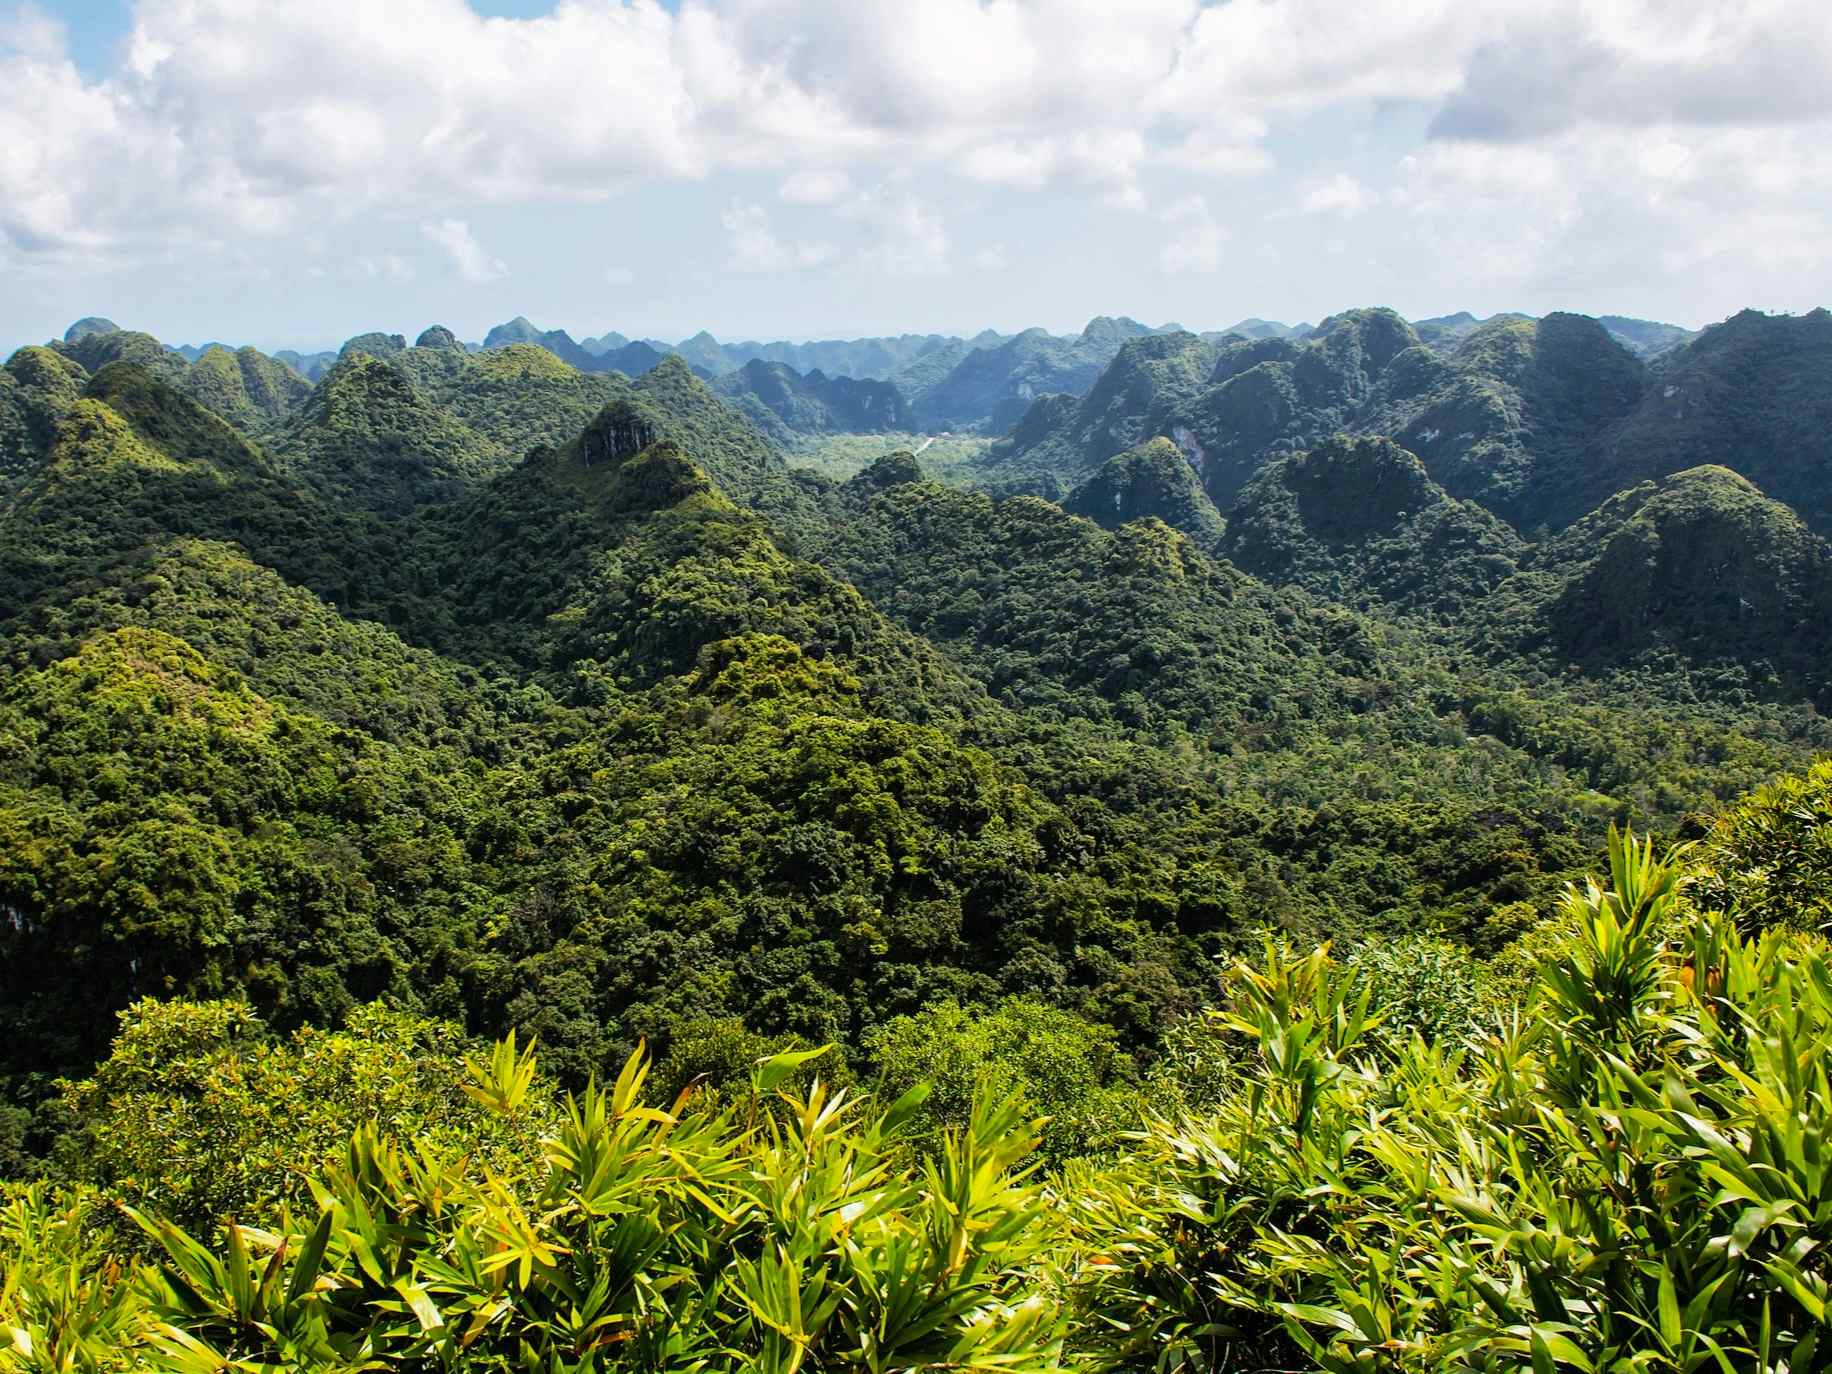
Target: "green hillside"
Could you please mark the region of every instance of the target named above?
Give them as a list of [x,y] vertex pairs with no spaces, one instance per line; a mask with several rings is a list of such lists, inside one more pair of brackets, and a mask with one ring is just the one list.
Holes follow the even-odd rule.
[[1377,605],[1454,622],[1478,611],[1480,602],[1514,571],[1526,547],[1508,525],[1475,504],[1455,500],[1428,477],[1423,462],[1390,440],[1336,437],[1306,452],[1272,460],[1247,484],[1229,518],[1220,551],[1242,569],[1276,586],[1292,582],[1323,598],[1365,609]]
[[[1827,1111],[1826,830],[1832,811],[1832,555],[1811,435],[1822,318],[1739,317],[1647,365],[1586,317],[1447,319],[1431,341],[1392,311],[1362,310],[1250,339],[1096,321],[1082,338],[1114,353],[1084,392],[1035,396],[1005,439],[929,449],[870,425],[897,387],[718,351],[714,382],[676,352],[633,380],[505,335],[472,353],[448,330],[354,338],[315,385],[254,349],[179,355],[98,322],[0,372],[0,1368],[19,1371],[976,1369],[989,1370],[1817,1368],[1820,1281],[1810,1139]],[[1045,354],[1023,337],[980,341],[986,400]]]
[[1138,519],[1155,518],[1186,535],[1201,549],[1212,550],[1220,539],[1225,524],[1202,489],[1199,476],[1174,443],[1161,437],[1110,460],[1062,502],[1063,510],[1088,517],[1109,530]]

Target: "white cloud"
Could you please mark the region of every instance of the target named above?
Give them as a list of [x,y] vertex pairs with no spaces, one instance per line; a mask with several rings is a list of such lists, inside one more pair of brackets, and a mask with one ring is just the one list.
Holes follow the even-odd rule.
[[[1731,291],[1778,279],[1764,258],[1797,263],[1831,218],[1823,166],[1832,131],[1832,29],[1818,0],[1264,0],[923,0],[583,0],[564,0],[538,19],[483,19],[466,0],[316,0],[305,6],[210,0],[136,4],[120,67],[98,81],[69,61],[56,5],[0,2],[0,248],[10,271],[90,272],[376,221],[422,225],[469,281],[503,272],[465,227],[491,205],[603,200],[646,184],[738,176],[838,222],[824,230],[779,234],[760,204],[735,200],[722,217],[734,270],[772,273],[834,262],[918,278],[948,270],[951,238],[938,206],[1015,190],[1063,196],[1066,220],[1087,205],[1163,211],[1165,271],[1214,271],[1226,235],[1211,211],[1221,179],[1289,208],[1351,214],[1409,246],[1412,228],[1441,256],[1521,285],[1624,271],[1643,281],[1666,260],[1724,272]],[[1354,135],[1394,108],[1408,111],[1338,174]],[[1397,167],[1390,131],[1430,127]]]
[[779,186],[778,194],[783,201],[805,205],[828,206],[840,202],[851,190],[851,181],[844,173],[830,169],[802,169],[785,178]]
[[60,60],[64,54],[67,42],[67,31],[62,20],[47,12],[39,5],[28,0],[24,3],[0,10],[0,51],[11,49],[18,53],[42,60]]
[[1162,270],[1171,275],[1191,273],[1211,274],[1219,270],[1227,231],[1215,221],[1205,197],[1193,194],[1173,203],[1160,216],[1171,234],[1160,251],[1159,259]]
[[1332,213],[1350,215],[1360,212],[1368,206],[1372,198],[1367,189],[1351,175],[1339,172],[1312,187],[1304,196],[1302,207],[1307,213]]
[[956,165],[963,174],[982,183],[1034,190],[1062,179],[1097,186],[1131,184],[1146,156],[1146,141],[1139,129],[1107,128],[1027,140],[1005,139],[982,144],[969,150]]
[[855,265],[873,274],[901,277],[936,276],[949,271],[950,237],[938,213],[910,194],[879,189],[860,196],[843,208],[842,217],[862,224],[868,232],[868,241],[856,256]]
[[635,283],[635,274],[629,267],[613,266],[605,269],[602,275],[603,281],[608,285],[619,288],[627,287]]
[[810,268],[828,260],[834,252],[829,244],[814,242],[788,242],[778,237],[773,228],[769,212],[759,204],[734,199],[720,215],[728,240],[728,266],[735,271],[750,273],[773,273]]
[[422,224],[422,235],[446,251],[454,269],[464,281],[475,284],[489,283],[506,275],[506,268],[502,261],[492,256],[478,240],[466,222],[454,218]]

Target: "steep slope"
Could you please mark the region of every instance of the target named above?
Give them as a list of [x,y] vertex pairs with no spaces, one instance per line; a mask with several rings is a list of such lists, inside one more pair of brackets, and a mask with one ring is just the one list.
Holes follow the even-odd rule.
[[760,431],[780,445],[787,445],[804,436],[842,432],[864,433],[908,429],[910,417],[902,395],[889,383],[841,377],[830,378],[818,370],[802,375],[782,363],[753,360],[715,380],[712,388],[742,411]]
[[1468,311],[1461,311],[1454,314],[1412,321],[1413,327],[1421,342],[1427,346],[1440,351],[1451,351],[1479,326],[1515,323],[1532,323],[1533,317],[1516,312],[1503,312],[1480,319]]
[[1504,319],[1485,324],[1467,335],[1441,368],[1420,364],[1404,386],[1395,385],[1357,420],[1361,432],[1386,433],[1423,460],[1432,478],[1459,499],[1475,499],[1524,530],[1565,523],[1578,512],[1570,508],[1570,487],[1590,461],[1588,456],[1598,436],[1641,401],[1644,368],[1592,318],[1556,312],[1539,320]]
[[535,345],[546,349],[565,362],[583,371],[606,370],[598,355],[580,346],[565,330],[540,330],[525,318],[518,316],[514,321],[491,328],[482,346],[487,351],[515,345]]
[[459,349],[412,348],[389,360],[425,398],[487,440],[493,448],[493,458],[505,469],[535,446],[560,444],[571,438],[611,399],[628,394],[627,384],[615,377],[581,372],[541,345],[516,343],[473,354]]
[[361,604],[381,593],[395,573],[387,554],[220,418],[134,364],[113,364],[96,376],[60,426],[48,460],[0,512],[0,578],[9,608],[40,599],[55,587],[81,586],[116,563],[164,540],[184,536],[239,543],[285,575],[345,604]]
[[[451,561],[438,577],[464,621],[521,661],[566,675],[572,663],[589,663],[588,676],[643,685],[692,668],[702,648],[729,636],[763,632],[787,636],[847,664],[872,690],[918,717],[961,710],[972,694],[927,646],[892,627],[851,588],[818,567],[783,553],[760,517],[731,500],[686,446],[697,428],[647,395],[612,402],[566,446],[534,450],[516,469],[444,514],[440,532]],[[674,365],[696,386],[704,386],[676,359]]]
[[1220,551],[1242,569],[1272,584],[1294,583],[1319,596],[1363,609],[1376,605],[1451,621],[1464,616],[1514,571],[1526,547],[1509,526],[1479,506],[1457,501],[1431,480],[1418,458],[1387,439],[1338,436],[1305,452],[1272,459],[1246,485],[1229,515]]
[[1650,361],[1685,345],[1698,336],[1698,332],[1675,325],[1630,317],[1606,315],[1597,318],[1611,335],[1637,356]]
[[1200,478],[1179,449],[1168,439],[1158,438],[1109,460],[1061,504],[1067,512],[1085,516],[1108,530],[1138,519],[1155,518],[1188,536],[1201,550],[1214,551],[1223,533],[1224,521],[1202,488]]
[[1224,330],[1203,334],[1210,341],[1218,342],[1230,336],[1252,340],[1275,339],[1300,339],[1312,332],[1315,327],[1305,322],[1294,326],[1249,316]]
[[1772,316],[1749,310],[1705,331],[1687,346],[1662,358],[1636,408],[1603,436],[1585,467],[1569,472],[1555,512],[1571,519],[1619,489],[1703,464],[1721,464],[1743,475],[1767,494],[1793,508],[1817,532],[1832,535],[1832,314],[1823,308],[1801,316]]
[[1377,673],[1378,649],[1363,623],[1344,612],[1314,608],[1206,557],[1189,538],[1152,518],[1107,531],[1030,495],[1001,500],[928,482],[885,483],[892,473],[869,470],[846,485],[852,512],[830,535],[828,561],[906,626],[947,650],[1003,702],[1054,719],[1120,723],[1153,732],[1176,727],[1209,742],[1279,733],[1311,712],[1341,710],[1364,690],[1363,676]]
[[183,380],[189,366],[184,358],[168,349],[149,333],[117,330],[83,332],[73,341],[52,343],[49,347],[82,366],[88,373],[95,374],[112,363],[121,362],[137,364],[159,379],[175,384]]
[[1332,316],[1304,338],[1224,339],[1217,344],[1174,334],[1127,344],[1072,417],[1028,418],[1019,435],[992,447],[985,460],[986,475],[1045,474],[1059,482],[1075,482],[1106,458],[1156,435],[1169,436],[1200,470],[1209,496],[1224,513],[1248,480],[1273,456],[1312,447],[1337,432],[1391,436],[1423,460],[1430,476],[1458,499],[1475,499],[1525,529],[1556,518],[1557,505],[1596,437],[1641,399],[1642,365],[1593,320],[1558,313],[1538,322],[1504,317],[1471,328],[1448,354],[1424,346],[1410,325],[1391,310],[1369,309]]
[[968,351],[946,376],[912,394],[912,408],[919,422],[927,427],[983,427],[995,433],[1011,428],[1037,396],[1052,393],[1081,394],[1089,389],[1128,339],[1150,334],[1144,325],[1101,317],[1090,322],[1079,337],[1056,337],[1041,329],[1030,329],[996,346]]
[[205,350],[184,376],[181,390],[246,432],[257,433],[277,423],[296,409],[311,392],[311,383],[288,366],[249,346],[232,352],[218,345]]
[[630,377],[641,376],[657,367],[667,355],[645,342],[635,341],[617,348],[606,350],[597,355],[598,371],[615,371]]
[[703,330],[693,336],[676,343],[673,351],[685,360],[696,372],[708,377],[715,377],[731,370],[733,365],[716,338]]
[[78,401],[89,377],[79,363],[48,348],[28,346],[17,351],[0,371],[0,498],[4,498],[37,471],[51,452],[58,425]]
[[741,413],[713,392],[681,357],[670,357],[631,384],[633,393],[654,405],[667,416],[666,436],[678,442],[712,477],[722,491],[740,503],[768,510],[791,508],[797,504],[796,486],[779,452]]
[[63,337],[63,342],[74,345],[80,343],[89,336],[119,332],[120,327],[112,320],[102,317],[91,316],[77,320],[67,329]]
[[1080,482],[1101,463],[1152,438],[1149,417],[1176,412],[1204,386],[1213,371],[1220,347],[1187,333],[1143,337],[1126,342],[1086,396],[1076,403],[1055,395],[1039,398],[1006,438],[990,448],[981,464],[988,479],[1006,481],[1027,475],[1047,484],[1052,494]]
[[[869,337],[850,340],[820,340],[797,343],[789,341],[721,343],[720,348],[731,367],[740,367],[754,359],[782,363],[804,374],[820,369],[830,378],[847,377],[863,380],[892,380],[894,375],[936,354],[947,354],[949,367],[959,358],[953,350],[963,342],[950,336],[906,334],[897,336]],[[945,366],[935,376],[945,375]]]
[[360,351],[351,351],[327,374],[275,442],[275,452],[290,470],[339,509],[397,517],[419,506],[447,499],[506,465],[501,449],[421,393],[398,366]]
[[1832,704],[1832,546],[1809,530],[1791,509],[1766,497],[1751,482],[1723,467],[1701,466],[1623,491],[1535,551],[1527,570],[1504,586],[1496,599],[1509,609],[1497,622],[1525,652],[1548,655],[1554,664],[1576,663],[1591,673],[1679,671],[1713,695],[1744,692],[1767,698],[1798,693]]
[[370,331],[352,337],[344,342],[337,353],[340,359],[347,358],[354,354],[363,353],[378,358],[389,358],[406,350],[407,342],[403,335],[374,331]]
[[277,350],[274,355],[275,360],[291,368],[307,380],[315,383],[334,365],[338,357],[337,352],[327,351],[303,353],[293,350]]

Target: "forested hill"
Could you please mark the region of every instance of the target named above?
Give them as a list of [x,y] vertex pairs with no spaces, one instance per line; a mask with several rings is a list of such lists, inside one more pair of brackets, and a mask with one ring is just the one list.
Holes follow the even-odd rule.
[[[100,319],[0,369],[0,1368],[416,1367],[489,1358],[582,1372],[581,1344],[629,1331],[632,1367],[677,1368],[715,1334],[736,1367],[774,1349],[792,1289],[825,1342],[864,1349],[918,1308],[917,1365],[1134,1367],[1211,1344],[1221,1302],[1258,1367],[1291,1367],[1368,1329],[1345,1316],[1389,1253],[1419,1297],[1381,1339],[1602,1351],[1736,1323],[1709,1293],[1674,1314],[1658,1278],[1620,1281],[1631,1334],[1593,1331],[1599,1254],[1729,1264],[1721,1231],[1767,1265],[1726,1286],[1805,1356],[1793,1216],[1769,1173],[1734,1171],[1792,1117],[1759,1092],[1765,1035],[1824,1039],[1832,543],[1820,410],[1831,355],[1825,317],[1738,316],[1650,361],[1580,315],[1440,322],[1434,337],[1379,309],[1251,338],[1092,326],[1104,365],[1025,336],[978,351],[1001,386],[1072,364],[1089,386],[1041,399],[975,463],[892,449],[913,419],[896,387],[756,358],[711,378],[672,353],[637,375],[571,364],[547,341],[468,348],[447,330],[355,337],[315,379],[245,348],[189,357]],[[1594,1263],[1489,1278],[1488,1226],[1575,1217]],[[776,1218],[806,1159],[863,1240]],[[1642,1185],[1689,1192],[1683,1237],[1630,1236]],[[849,481],[802,467],[809,443],[886,449]],[[1508,1335],[1543,1293],[1570,1304],[1539,1336]]]
[[1595,865],[1612,819],[1679,836],[1827,745],[1832,568],[1810,435],[1785,405],[1813,406],[1825,318],[1737,317],[1649,366],[1582,317],[1491,321],[1436,349],[1390,311],[1341,314],[1297,339],[1092,330],[1118,351],[1082,400],[1044,400],[967,485],[937,482],[906,452],[837,483],[788,463],[785,433],[893,430],[895,392],[756,360],[710,384],[676,356],[635,377],[576,368],[536,341],[467,350],[446,330],[355,339],[315,382],[252,349],[181,355],[99,321],[0,370],[0,841],[0,1156],[33,1170],[69,1128],[52,1083],[93,1069],[128,1005],[143,997],[237,999],[277,1032],[336,1027],[375,1001],[481,1035],[535,1035],[561,1083],[612,1070],[639,1040],[671,1063],[740,1046],[830,1043],[849,1074],[881,1071],[889,1035],[977,1035],[981,1018],[1052,1016],[1064,1036],[1099,1038],[1114,1083],[1148,1073],[1214,993],[1214,968],[1270,931],[1352,949],[1429,936],[1464,960],[1516,960],[1556,922],[1561,885]]

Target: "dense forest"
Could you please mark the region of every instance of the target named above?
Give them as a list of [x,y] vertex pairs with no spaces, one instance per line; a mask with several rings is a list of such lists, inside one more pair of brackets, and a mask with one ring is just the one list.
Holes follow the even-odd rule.
[[[1097,319],[1082,333],[760,346],[572,337],[515,320],[483,341],[373,333],[307,361],[217,345],[183,351],[93,318],[0,371],[0,1370],[642,1370],[1815,1369],[1831,1359],[1825,1042],[1832,1033],[1832,726],[1832,316],[1740,315],[1702,332],[1572,315],[1417,321],[1369,308],[1294,329],[1255,320],[1213,335]],[[879,439],[928,429],[996,434],[941,468]],[[840,479],[807,458],[834,440],[876,458]]]

